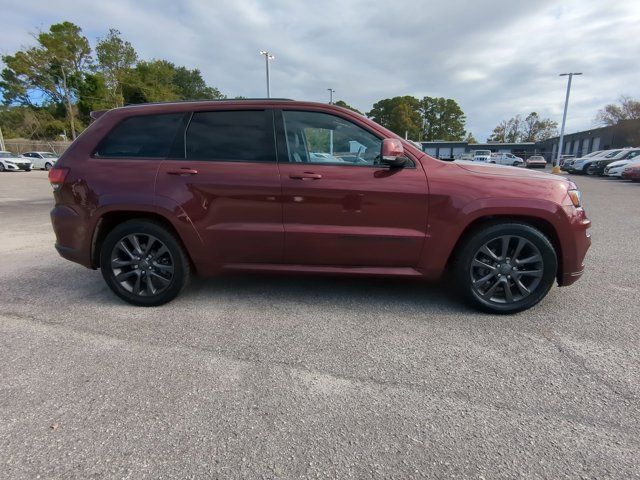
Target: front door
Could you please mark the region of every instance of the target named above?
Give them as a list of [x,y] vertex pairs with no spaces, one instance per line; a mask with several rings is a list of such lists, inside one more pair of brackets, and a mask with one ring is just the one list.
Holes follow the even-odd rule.
[[382,139],[362,126],[344,118],[320,112],[285,110],[278,113],[278,138],[283,200],[283,214],[285,234],[285,263],[311,265],[397,267],[411,267],[417,264],[424,244],[427,222],[428,188],[425,172],[419,162],[413,161],[405,168],[390,168],[379,161]]
[[274,135],[273,112],[269,110],[196,111],[188,122],[184,139],[182,158],[163,160],[157,175],[156,190],[160,205],[168,197],[175,205],[177,215],[184,215],[192,223],[205,245],[207,260],[217,266],[250,263],[281,263],[283,248],[282,208],[280,201],[280,180],[276,158]]

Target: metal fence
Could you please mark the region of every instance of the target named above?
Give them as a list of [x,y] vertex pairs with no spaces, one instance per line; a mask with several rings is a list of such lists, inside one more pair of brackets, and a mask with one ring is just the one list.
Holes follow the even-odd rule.
[[46,151],[53,152],[59,155],[62,154],[71,143],[70,141],[39,141],[24,139],[4,139],[5,149],[13,153],[20,154],[30,151]]

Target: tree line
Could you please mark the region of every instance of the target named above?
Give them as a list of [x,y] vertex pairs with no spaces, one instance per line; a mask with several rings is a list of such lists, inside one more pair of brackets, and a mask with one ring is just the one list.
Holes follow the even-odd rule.
[[161,59],[141,60],[131,43],[123,39],[119,31],[113,29],[92,48],[80,27],[70,22],[55,24],[37,35],[35,46],[2,57],[5,67],[0,75],[0,91],[5,108],[0,112],[0,123],[6,137],[42,138],[53,139],[66,132],[72,139],[88,125],[90,111],[118,107],[123,105],[150,102],[226,98],[217,88],[207,85],[198,69],[189,69]]
[[[106,36],[99,39],[93,48],[80,27],[70,22],[61,22],[35,35],[36,45],[2,57],[5,66],[0,75],[0,93],[4,106],[0,111],[0,125],[6,138],[55,139],[64,134],[73,138],[89,124],[91,111],[149,102],[190,100],[223,99],[227,97],[216,88],[207,84],[198,69],[189,69],[161,59],[141,60],[133,45],[124,39],[118,30],[111,28]],[[415,140],[432,141],[436,140],[477,142],[472,134],[466,130],[466,117],[461,107],[454,99],[426,96],[421,99],[409,95],[378,100],[365,115],[400,135]],[[504,142],[534,142],[557,136],[557,122],[532,112],[524,117],[520,114],[498,123],[487,141]],[[606,105],[596,116],[596,124],[613,125],[622,120],[640,118],[640,102],[622,96],[617,104]],[[334,104],[362,113],[342,100]]]

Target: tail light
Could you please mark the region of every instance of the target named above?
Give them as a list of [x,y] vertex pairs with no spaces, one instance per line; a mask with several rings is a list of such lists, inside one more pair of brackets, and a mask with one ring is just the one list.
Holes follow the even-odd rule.
[[51,185],[56,192],[63,184],[69,172],[70,168],[59,167],[55,167],[49,170],[48,178]]

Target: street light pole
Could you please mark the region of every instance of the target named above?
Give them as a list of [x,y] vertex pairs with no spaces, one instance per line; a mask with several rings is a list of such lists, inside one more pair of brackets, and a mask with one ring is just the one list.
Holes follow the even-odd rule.
[[333,104],[333,93],[335,93],[335,90],[331,88],[326,89],[329,91],[330,95],[329,104]]
[[559,76],[568,76],[568,81],[564,109],[559,142],[557,155],[554,160],[553,169],[555,173],[559,173],[559,162],[563,151],[564,135],[567,114],[570,92],[572,81],[572,77],[575,75],[582,75],[582,73],[580,72],[561,73]]
[[275,58],[274,56],[267,51],[260,51],[260,54],[265,56],[266,71],[267,93],[267,98],[270,98],[270,67],[269,62]]

